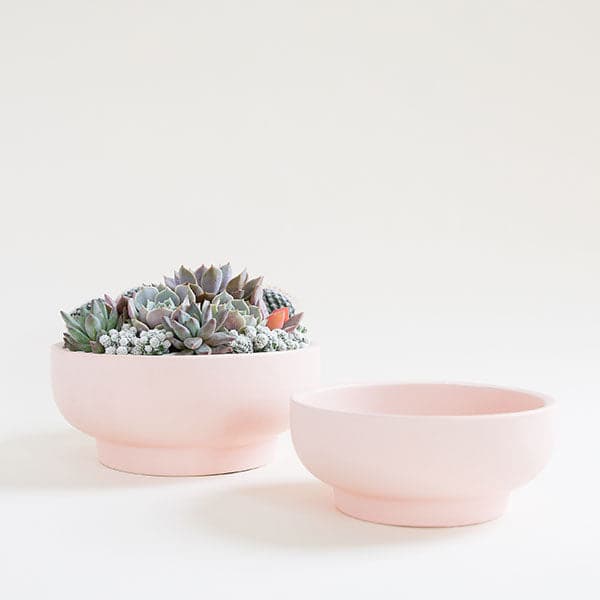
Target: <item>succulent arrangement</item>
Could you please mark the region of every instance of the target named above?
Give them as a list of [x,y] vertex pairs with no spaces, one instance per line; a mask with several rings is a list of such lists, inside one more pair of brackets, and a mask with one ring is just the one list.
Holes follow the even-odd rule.
[[309,344],[308,331],[302,323],[303,313],[298,313],[287,295],[280,290],[263,287],[263,277],[250,278],[245,270],[234,276],[230,264],[202,266],[194,271],[182,266],[170,277],[165,275],[163,284],[141,286],[127,290],[114,299],[107,295],[94,299],[70,312],[60,311],[65,324],[64,346],[71,351],[126,355],[161,355],[169,353],[195,355],[289,351],[302,348]]

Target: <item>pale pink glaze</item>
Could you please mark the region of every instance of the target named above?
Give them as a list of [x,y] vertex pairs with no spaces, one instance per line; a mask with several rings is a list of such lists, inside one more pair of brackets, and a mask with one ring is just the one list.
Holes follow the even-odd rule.
[[542,469],[549,459],[553,442],[553,401],[540,395],[515,390],[483,386],[443,384],[391,384],[345,386],[292,395],[291,426],[293,442],[302,462],[315,476],[333,487],[336,506],[343,512],[361,519],[390,524],[416,526],[448,526],[472,524],[496,518],[504,511],[510,491],[528,482]]
[[271,460],[277,435],[289,427],[289,397],[293,392],[311,389],[318,385],[320,373],[319,349],[315,346],[295,351],[237,355],[193,356],[112,356],[69,351],[56,344],[51,350],[52,383],[56,402],[63,416],[75,427],[97,439],[100,462],[108,466],[130,472],[157,475],[202,475],[239,471],[259,466]]

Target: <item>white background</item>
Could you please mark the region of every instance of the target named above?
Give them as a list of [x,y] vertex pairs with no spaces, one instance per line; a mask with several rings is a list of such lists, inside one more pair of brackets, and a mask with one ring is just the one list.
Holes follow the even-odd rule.
[[[2,291],[0,441],[0,594],[7,598],[284,598],[328,597],[597,598],[599,517],[600,199],[599,7],[593,1],[407,2],[263,2],[0,1],[0,170]],[[514,494],[509,513],[495,523],[448,530],[403,529],[361,523],[333,511],[328,490],[301,468],[286,437],[276,464],[247,473],[215,478],[175,479],[132,476],[104,469],[95,462],[93,442],[64,423],[53,404],[48,379],[48,346],[61,336],[59,312],[98,294],[156,280],[175,266],[229,260],[292,292],[307,315],[307,323],[323,348],[323,380],[328,383],[368,380],[452,380],[484,382],[536,389],[558,398],[561,429],[554,461],[536,481]]]

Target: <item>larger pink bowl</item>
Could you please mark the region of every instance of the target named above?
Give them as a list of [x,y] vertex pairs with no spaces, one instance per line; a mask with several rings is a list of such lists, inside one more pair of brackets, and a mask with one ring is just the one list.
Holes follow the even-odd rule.
[[119,470],[152,475],[204,475],[239,471],[263,465],[271,459],[278,435],[289,427],[289,398],[292,393],[318,386],[320,372],[319,349],[315,346],[293,351],[240,355],[188,356],[175,355],[157,356],[106,355],[69,351],[56,344],[51,351],[52,383],[56,402],[63,415],[73,426],[96,438],[100,463]]
[[360,519],[389,524],[415,526],[450,526],[472,524],[494,519],[504,512],[510,491],[524,484],[534,477],[548,461],[553,443],[553,401],[543,396],[515,390],[483,386],[440,384],[400,384],[396,385],[360,385],[331,388],[294,395],[291,404],[291,427],[293,442],[302,462],[315,476],[333,487],[335,504],[343,512]]

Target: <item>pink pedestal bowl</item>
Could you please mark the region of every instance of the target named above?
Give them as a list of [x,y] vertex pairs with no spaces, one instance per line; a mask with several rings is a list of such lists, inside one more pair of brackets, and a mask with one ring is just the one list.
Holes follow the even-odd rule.
[[314,346],[294,351],[238,355],[192,356],[122,356],[71,352],[56,344],[51,350],[51,373],[55,400],[63,416],[75,427],[96,438],[100,463],[115,469],[139,474],[180,476],[219,474],[255,468],[271,461],[277,436],[289,427],[289,397],[294,392],[312,389],[318,385],[320,373],[319,348]]
[[357,385],[324,389],[293,395],[291,407],[291,428],[293,441],[300,460],[315,476],[333,487],[335,504],[340,511],[363,520],[396,525],[437,527],[473,524],[495,519],[504,512],[510,492],[533,478],[549,460],[553,441],[553,401],[540,395],[514,390],[483,386],[440,384],[393,384],[389,385]]

